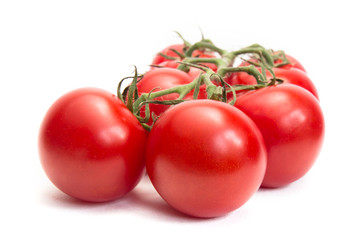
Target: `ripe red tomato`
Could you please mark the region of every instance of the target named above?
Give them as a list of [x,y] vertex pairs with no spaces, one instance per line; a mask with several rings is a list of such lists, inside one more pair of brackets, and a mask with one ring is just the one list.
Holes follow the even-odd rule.
[[[318,93],[316,88],[315,86],[306,73],[302,71],[295,68],[284,69],[280,68],[274,68],[273,70],[276,77],[284,81],[284,83],[289,84],[294,84],[303,88],[307,90],[313,94],[318,100],[319,98]],[[256,84],[256,81],[254,77],[244,72],[237,72],[233,74],[232,73],[232,77],[229,80],[229,84],[233,85],[238,84],[249,85]],[[269,79],[273,77],[267,70],[267,78]],[[261,71],[260,68],[259,71]]]
[[234,106],[241,110],[253,120],[260,130],[264,139],[267,151],[268,160],[266,173],[262,185],[264,187],[280,187],[295,181],[305,175],[313,165],[320,151],[324,136],[324,118],[319,103],[315,97],[307,91],[302,88],[295,85],[287,84],[282,84],[264,88],[238,96],[237,100]]
[[103,90],[92,88],[84,88],[69,92],[57,100],[50,108],[46,114],[40,129],[39,140],[39,153],[42,166],[52,183],[62,191],[72,197],[87,201],[102,202],[119,198],[134,188],[142,176],[145,164],[145,147],[147,134],[136,118],[117,97]]
[[195,100],[178,104],[165,111],[154,125],[149,135],[146,150],[146,166],[149,177],[157,191],[167,203],[176,209],[186,214],[198,217],[213,217],[223,215],[240,207],[257,191],[263,178],[266,165],[266,154],[262,137],[256,126],[249,117],[231,105],[221,102],[209,100]]
[[[165,63],[167,67],[177,68],[179,64],[178,65],[177,61],[181,61],[181,58],[172,50],[175,50],[182,54],[184,54],[184,45],[182,44],[175,44],[177,45],[172,45],[167,47],[161,51],[159,52],[170,57],[173,57],[178,59],[176,60],[166,59],[166,58],[159,54],[157,54],[155,58],[153,60],[152,65],[157,65],[164,66]],[[205,58],[213,58],[217,57],[215,55],[211,53],[205,52],[199,50],[195,50],[192,54],[192,57]],[[217,70],[217,66],[216,64],[208,63],[202,63],[202,65],[204,65],[210,68],[214,71],[216,72]]]
[[[190,83],[192,80],[189,75],[182,71],[177,69],[169,68],[157,68],[150,71],[146,73],[141,81],[137,84],[139,96],[143,93],[148,93],[153,90],[155,92],[166,89]],[[169,105],[155,104],[149,104],[150,110],[150,115],[151,117],[153,112],[157,116],[161,116],[159,115],[169,108]],[[178,98],[179,94],[173,93],[160,97],[153,99],[156,100],[174,100]],[[145,107],[143,107],[140,112],[140,116],[145,117]],[[153,120],[150,117],[148,124],[151,125]],[[191,95],[185,97],[185,99],[191,99]]]

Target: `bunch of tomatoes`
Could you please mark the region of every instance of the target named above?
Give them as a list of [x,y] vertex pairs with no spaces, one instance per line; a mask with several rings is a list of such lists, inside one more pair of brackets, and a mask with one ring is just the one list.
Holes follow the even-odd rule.
[[[144,74],[139,74],[135,68],[134,76],[125,78],[119,83],[116,95],[97,88],[83,88],[72,91],[59,98],[48,110],[41,125],[39,137],[39,149],[41,164],[52,183],[66,194],[83,201],[100,202],[115,200],[122,197],[136,186],[146,172],[159,195],[171,206],[183,213],[197,217],[214,217],[226,214],[242,206],[260,188],[278,188],[298,180],[307,173],[314,163],[320,151],[324,136],[324,120],[316,88],[300,62],[282,51],[273,51],[256,44],[234,51],[227,51],[220,48],[207,39],[191,44],[183,39],[185,43],[170,46],[161,51],[153,60],[150,70]],[[121,86],[126,78],[131,80],[128,86]]]

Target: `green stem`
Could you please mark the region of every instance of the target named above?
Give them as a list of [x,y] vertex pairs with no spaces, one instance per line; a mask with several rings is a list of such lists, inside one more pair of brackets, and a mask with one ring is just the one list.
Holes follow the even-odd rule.
[[222,77],[224,77],[227,73],[236,72],[245,72],[249,74],[250,75],[254,76],[258,84],[264,85],[267,81],[265,76],[258,71],[253,65],[248,65],[250,66],[232,67],[225,67],[221,68],[218,70],[218,74]]
[[[178,66],[178,69],[183,71],[187,71],[188,67],[199,67],[197,68],[203,67],[200,65],[195,65],[193,64],[210,63],[214,64],[217,66],[224,66],[226,63],[223,59],[219,58],[201,58],[191,57],[187,57],[180,63],[184,63]],[[204,70],[206,69],[202,68],[200,69]]]
[[[257,44],[252,45],[238,50],[229,52],[216,46],[209,40],[204,39],[192,45],[188,42],[178,33],[184,42],[184,54],[172,49],[180,58],[163,55],[167,60],[180,60],[178,69],[185,71],[189,71],[190,67],[200,68],[203,72],[198,77],[188,84],[176,86],[168,89],[160,90],[156,88],[149,92],[138,96],[137,85],[138,79],[142,79],[142,75],[138,76],[136,67],[132,83],[120,94],[121,83],[128,78],[122,79],[118,86],[117,93],[118,97],[126,104],[128,108],[137,118],[147,131],[152,127],[146,124],[151,117],[149,104],[155,104],[174,105],[183,102],[185,97],[192,91],[194,91],[193,98],[197,99],[202,84],[206,85],[207,98],[226,102],[227,92],[232,92],[233,96],[232,105],[236,100],[236,91],[245,90],[253,90],[273,85],[281,81],[277,79],[272,69],[274,66],[274,59],[282,59],[282,64],[286,63],[286,57],[285,53],[281,52],[274,53]],[[235,72],[245,72],[255,77],[257,84],[251,85],[241,85],[231,86],[224,80],[227,74]],[[253,65],[233,67],[233,64],[236,57],[243,54],[253,54],[259,64],[258,69]],[[220,57],[209,58],[193,57],[194,50],[210,50],[218,53]],[[156,98],[175,93],[179,95],[177,99],[173,100],[156,100]],[[209,63],[217,65],[217,73],[208,67],[200,65],[202,63]],[[145,106],[145,117],[140,117],[139,111]],[[267,81],[266,70],[272,74],[273,78]],[[220,86],[216,86],[214,82],[218,82]]]
[[267,82],[262,84],[248,85],[236,85],[232,86],[235,91],[248,90],[255,90],[266,87],[272,86],[276,84],[277,82],[281,84],[283,81],[283,80],[275,78],[273,78],[269,81]]
[[202,41],[201,41],[194,44],[186,51],[185,56],[187,57],[191,57],[194,51],[198,49],[204,48],[212,50],[219,53],[221,55],[226,52],[224,50],[217,47],[211,43]]
[[223,59],[219,58],[200,58],[192,57],[188,57],[184,59],[183,62],[196,64],[199,63],[212,63],[218,65],[223,65],[225,64]]
[[267,64],[271,67],[273,67],[274,63],[273,64],[273,59],[271,55],[268,50],[267,50],[263,47],[261,45],[255,44],[248,47],[240,49],[241,50],[234,51],[231,53],[237,56],[238,55],[252,53],[258,54],[260,57],[261,58],[263,57]]
[[219,68],[223,67],[227,67],[232,66],[235,59],[237,55],[236,55],[231,52],[229,52],[225,51],[222,56],[223,64],[219,64],[218,66]]
[[191,43],[184,39],[184,37],[177,31],[174,32],[183,40],[185,48],[186,47],[190,47],[191,45]]
[[280,67],[285,65],[290,64],[290,62],[287,58],[285,52],[281,50],[280,50],[276,52],[273,52],[273,55],[274,61],[280,59],[281,61],[281,63],[278,63],[273,66],[276,67]]

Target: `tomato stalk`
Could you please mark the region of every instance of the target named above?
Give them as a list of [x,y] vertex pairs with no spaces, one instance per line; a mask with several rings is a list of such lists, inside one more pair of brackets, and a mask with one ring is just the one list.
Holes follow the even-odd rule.
[[[154,92],[144,93],[139,97],[135,99],[132,105],[132,110],[136,115],[140,110],[141,106],[148,103],[152,103],[169,105],[173,105],[172,102],[177,103],[184,101],[186,101],[182,99],[193,90],[195,90],[194,94],[198,94],[198,89],[200,85],[205,84],[207,85],[206,91],[208,92],[209,100],[217,90],[218,87],[214,85],[210,79],[211,74],[216,74],[210,69],[206,69],[206,73],[202,74],[191,82],[187,84],[181,85],[175,87]],[[176,93],[180,95],[176,100],[170,101],[154,101],[153,99],[166,95]],[[136,79],[134,75],[134,79],[131,85],[133,85]]]
[[[123,93],[120,92],[121,86],[124,80],[131,78],[130,76],[121,80],[118,86],[118,96],[126,105],[143,125],[146,130],[150,130],[152,128],[146,124],[152,116],[150,116],[149,104],[153,104],[174,105],[188,100],[183,99],[192,91],[194,91],[193,98],[197,99],[201,85],[205,84],[208,99],[226,102],[226,87],[231,87],[218,75],[211,69],[194,64],[188,63],[183,63],[180,65],[185,65],[202,69],[205,72],[201,74],[191,82],[187,84],[181,85],[171,88],[158,91],[154,91],[154,89],[148,93],[144,93],[139,96],[136,86],[140,78],[135,67],[135,73],[133,77],[133,80],[129,86],[125,88]],[[167,95],[175,93],[179,95],[177,99],[173,100],[156,100],[156,98]],[[140,117],[140,109],[145,106],[145,117]],[[220,82],[222,86],[217,86],[212,82]]]
[[237,56],[238,55],[251,53],[259,55],[259,56],[263,63],[268,65],[273,68],[274,64],[273,58],[269,51],[262,46],[258,44],[254,44],[250,46],[236,51],[234,51],[231,53]]
[[[206,85],[207,98],[213,100],[227,102],[227,93],[231,92],[233,95],[233,99],[229,104],[234,104],[236,100],[236,91],[245,90],[253,90],[273,85],[281,82],[275,75],[272,69],[280,64],[288,64],[285,53],[281,51],[276,52],[269,50],[258,44],[254,44],[244,48],[234,51],[227,51],[216,46],[210,40],[204,39],[198,42],[191,44],[187,41],[178,33],[184,43],[183,53],[171,49],[179,58],[169,56],[162,54],[163,58],[173,61],[180,60],[177,69],[187,72],[193,67],[201,69],[203,72],[191,82],[187,84],[177,86],[167,89],[160,90],[154,89],[148,93],[144,93],[139,96],[136,86],[143,76],[139,76],[135,66],[135,72],[132,83],[126,88],[123,93],[120,93],[121,84],[124,79],[119,83],[118,90],[118,96],[134,114],[148,131],[152,128],[146,124],[149,121],[150,117],[154,118],[157,116],[150,116],[149,104],[153,104],[174,105],[186,101],[184,98],[193,90],[193,99],[197,99],[201,85]],[[236,72],[245,72],[255,77],[257,85],[237,85],[231,86],[223,79],[230,74]],[[250,64],[246,66],[233,67],[233,63],[238,56],[252,54],[252,58],[257,62],[246,61]],[[209,57],[205,58],[193,56],[193,52],[197,50],[204,52],[207,51],[219,53],[220,57]],[[174,93],[179,95],[177,99],[173,100],[157,100],[157,98]],[[208,63],[217,65],[217,71],[215,72],[204,64],[210,64]],[[140,109],[145,107],[145,117],[140,117]],[[273,78],[267,81],[266,71],[270,72]],[[278,59],[282,60],[278,65],[273,62]],[[214,85],[215,81],[219,85]]]
[[281,60],[280,63],[277,63],[273,66],[277,67],[286,66],[284,65],[290,64],[290,62],[287,58],[285,52],[280,50],[281,51],[273,52],[273,53],[272,57],[273,55],[274,63],[277,60]]
[[194,51],[198,49],[203,49],[201,48],[209,49],[218,53],[221,55],[223,55],[226,51],[216,46],[210,42],[203,40],[194,44],[186,51],[185,56],[187,57],[191,57]]
[[[217,65],[218,69],[217,73],[222,77],[225,77],[225,74],[229,72],[239,72],[244,71],[248,73],[255,76],[255,77],[260,85],[259,76],[256,72],[255,74],[253,69],[250,73],[247,68],[234,68],[233,70],[229,70],[233,63],[236,57],[240,55],[247,54],[256,54],[259,60],[259,65],[262,70],[262,82],[266,79],[266,75],[265,71],[267,70],[275,77],[271,67],[274,67],[274,61],[273,56],[283,59],[285,57],[284,53],[280,51],[278,55],[273,54],[262,46],[258,44],[254,44],[236,51],[229,52],[220,48],[216,46],[210,41],[203,40],[190,46],[189,48],[185,53],[185,58],[181,61],[189,63],[195,63],[199,64],[204,63],[212,63]],[[208,49],[216,52],[220,54],[221,58],[197,58],[191,57],[194,51],[200,49]],[[177,68],[181,70],[186,70],[186,66],[181,65]],[[288,63],[285,59],[284,62]]]
[[[223,60],[225,59],[219,58],[202,58],[190,57],[186,57],[179,63],[189,63],[202,65],[200,64],[205,63],[210,63],[215,64],[218,66],[224,66],[228,65],[226,61]],[[178,69],[183,70],[186,68],[186,65],[182,64],[180,64],[178,68]]]
[[[227,93],[232,91],[233,98],[230,104],[233,105],[236,100],[236,90],[252,90],[267,86],[269,85],[258,70],[253,66],[246,66],[237,68],[227,67],[220,68],[220,73],[216,73],[211,69],[196,64],[188,63],[186,61],[179,64],[191,67],[196,67],[205,71],[191,82],[187,84],[181,85],[171,88],[158,91],[155,92],[154,89],[148,93],[144,93],[139,96],[136,85],[140,80],[142,76],[139,77],[135,66],[135,73],[133,77],[133,80],[129,86],[125,88],[123,93],[120,92],[122,82],[132,77],[128,77],[121,80],[118,86],[118,96],[126,105],[129,110],[134,114],[145,129],[150,131],[152,127],[146,124],[149,121],[150,117],[156,118],[156,116],[150,116],[150,111],[149,104],[175,105],[185,101],[184,97],[194,89],[193,98],[197,99],[201,85],[205,84],[206,88],[207,98],[213,100],[227,102]],[[240,86],[231,86],[225,82],[222,76],[230,72],[236,72],[239,71],[244,71],[254,76],[258,81],[258,85]],[[156,98],[167,95],[175,93],[179,95],[177,99],[173,100],[155,100]],[[140,109],[145,106],[145,117],[140,117]],[[221,86],[217,86],[213,82],[220,83]]]

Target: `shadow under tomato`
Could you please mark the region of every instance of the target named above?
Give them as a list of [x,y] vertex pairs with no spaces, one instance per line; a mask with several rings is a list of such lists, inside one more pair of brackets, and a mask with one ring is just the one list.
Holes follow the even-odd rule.
[[85,209],[100,209],[107,205],[113,205],[117,201],[103,202],[100,203],[84,201],[71,197],[68,195],[55,188],[50,190],[44,191],[44,196],[42,200],[45,204],[59,208],[64,208]]
[[180,212],[175,209],[166,203],[160,196],[156,191],[149,180],[148,176],[144,176],[142,181],[128,196],[130,201],[139,208],[139,213],[143,215],[147,215],[168,221],[170,220],[178,222],[190,222],[188,221],[195,222],[202,221],[211,219],[193,217]]
[[157,193],[147,176],[144,176],[141,182],[130,192],[120,199],[107,202],[98,203],[88,202],[76,199],[69,196],[55,188],[51,189],[49,188],[43,192],[42,202],[49,206],[57,208],[71,209],[95,213],[100,213],[129,212],[153,219],[154,217],[159,220],[181,222],[196,222],[210,220],[213,218],[196,218],[182,213],[176,210],[166,203]]
[[288,185],[283,185],[285,186],[277,187],[260,187],[258,191],[265,192],[269,192],[273,191],[271,192],[280,191],[286,189],[290,186]]
[[290,192],[292,191],[296,191],[299,189],[303,188],[307,183],[307,178],[304,178],[300,179],[291,183],[282,186],[276,187],[267,187],[261,186],[258,191],[263,192],[277,192],[286,191]]

